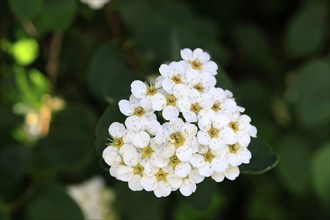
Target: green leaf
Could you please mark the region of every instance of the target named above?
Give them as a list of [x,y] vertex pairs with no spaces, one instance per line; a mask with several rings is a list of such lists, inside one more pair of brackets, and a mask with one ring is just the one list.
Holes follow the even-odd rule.
[[325,207],[329,207],[330,201],[330,175],[329,177],[330,169],[330,141],[319,148],[315,154],[314,154],[312,159],[311,174],[312,179],[313,187],[315,191],[322,201],[326,202],[326,203]]
[[279,152],[281,156],[281,163],[279,163],[278,170],[281,176],[283,181],[289,190],[294,193],[302,195],[306,194],[308,190],[307,190],[309,178],[309,174],[305,171],[308,170],[310,166],[310,154],[309,147],[306,140],[302,137],[292,135],[284,138],[279,145],[280,147]]
[[326,38],[326,31],[327,29],[326,18],[329,7],[327,1],[306,1],[302,8],[300,10],[292,19],[289,23],[287,32],[286,37],[286,49],[289,56],[293,58],[297,58],[314,52],[320,49],[324,43]]
[[76,1],[61,1],[45,0],[44,4],[43,5],[42,12],[34,21],[38,30],[43,33],[43,32],[48,31],[61,32],[65,32],[70,26],[73,22],[75,17],[78,6]]
[[0,181],[0,204],[2,199],[9,201],[13,200],[21,190],[22,184],[24,184],[24,177],[26,177],[32,164],[32,157],[31,150],[24,146],[18,145],[10,145],[0,150],[0,175],[3,181]]
[[94,130],[94,129],[96,118],[94,111],[89,107],[85,105],[79,104],[75,105],[66,105],[64,109],[58,112],[54,113],[54,117],[52,118],[51,129],[53,128],[58,129],[65,128],[69,128],[74,130],[89,131]]
[[243,56],[250,66],[253,65],[260,67],[264,67],[264,68],[268,69],[269,65],[271,65],[271,55],[269,46],[266,37],[260,28],[254,25],[247,24],[243,24],[236,27],[234,31],[234,39],[239,51]]
[[32,160],[31,156],[31,150],[23,146],[10,146],[1,151],[0,158],[0,168],[2,175],[0,176],[6,176],[15,179],[20,179],[24,177],[28,171],[29,168]]
[[330,83],[329,64],[328,59],[317,59],[304,64],[298,72],[298,78],[296,87],[297,101],[296,109],[300,120],[302,124],[308,127],[315,127],[327,124],[330,118],[330,98],[329,100]]
[[41,170],[52,171],[61,171],[67,173],[72,172],[84,166],[91,156],[91,151],[92,141],[90,137],[84,133],[78,130],[64,129],[59,130],[61,131],[55,131],[51,132],[48,136],[42,139],[37,143],[36,148],[36,157],[38,166]]
[[159,220],[166,219],[164,210],[166,206],[166,202],[169,201],[169,198],[156,198],[153,192],[139,191],[132,191],[128,188],[127,183],[118,182],[115,187],[116,193],[121,196],[116,197],[116,203],[122,219],[139,220]]
[[277,165],[279,160],[279,156],[271,150],[270,146],[265,142],[259,138],[253,138],[249,146],[249,150],[251,151],[252,155],[252,157],[249,164],[244,164],[239,167],[241,172],[241,173],[250,174],[261,174],[268,171],[272,169]]
[[206,178],[202,183],[198,184],[196,192],[191,195],[192,196],[186,197],[181,196],[182,199],[183,197],[184,202],[191,206],[193,208],[199,210],[205,210],[210,207],[210,206],[212,202],[212,196],[216,190],[217,183],[213,180],[210,178]]
[[92,91],[97,97],[109,99],[109,97],[113,99],[117,99],[127,94],[127,99],[130,92],[130,84],[134,78],[133,74],[131,73],[126,64],[124,56],[121,51],[117,47],[112,44],[106,44],[99,47],[93,55],[90,66],[89,73],[89,86]]
[[35,61],[39,54],[39,47],[37,41],[31,38],[30,39],[26,38],[28,39],[23,39],[16,42],[12,45],[12,55],[17,63],[20,65],[24,65],[22,66],[28,65]]
[[40,11],[42,9],[43,1],[43,0],[24,1],[22,0],[9,0],[9,6],[13,13],[18,19],[22,21],[29,20],[33,19]]
[[77,204],[69,197],[65,191],[64,187],[61,186],[55,183],[49,183],[43,183],[38,187],[36,192],[31,199],[27,204],[27,214],[29,219],[40,220],[46,220],[44,219],[55,220],[59,219],[71,220],[75,220],[84,219],[81,211]]
[[34,91],[34,95],[35,95],[41,98],[43,95],[50,92],[50,83],[46,76],[36,69],[33,69],[29,71],[28,75],[32,86]]
[[202,210],[197,209],[191,206],[183,201],[181,201],[175,206],[174,217],[175,220],[183,220],[187,219],[192,220],[203,220],[207,216],[208,219],[216,219],[221,209],[224,205],[224,200],[222,196],[217,192],[213,192],[211,196],[212,198],[211,203],[206,209]]
[[101,155],[103,150],[106,146],[107,143],[109,143],[109,139],[110,137],[108,131],[110,124],[116,121],[121,123],[124,122],[125,117],[122,115],[117,104],[112,104],[108,106],[108,107],[104,112],[100,119],[99,120],[96,129],[96,138],[95,143],[97,155]]

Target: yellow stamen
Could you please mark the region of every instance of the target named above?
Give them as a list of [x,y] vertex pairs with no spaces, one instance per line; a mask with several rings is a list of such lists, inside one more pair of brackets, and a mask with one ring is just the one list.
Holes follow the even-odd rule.
[[238,125],[238,123],[236,122],[231,122],[229,125],[230,128],[235,132],[239,130]]
[[191,105],[191,109],[189,109],[193,112],[197,114],[202,108],[199,104],[200,103],[195,103]]
[[204,154],[203,153],[204,158],[206,161],[211,162],[215,156],[210,152],[210,149],[209,151]]
[[218,137],[218,133],[219,133],[218,129],[217,129],[213,127],[212,126],[208,132],[209,136],[212,138]]
[[166,178],[167,174],[161,169],[156,173],[156,177],[158,181],[166,181]]
[[178,132],[171,134],[170,137],[174,142],[174,144],[176,147],[180,147],[181,146],[184,144],[185,140],[181,133],[179,132]]
[[177,84],[183,83],[182,82],[182,80],[180,75],[178,73],[176,76],[175,74],[172,78],[172,81]]
[[133,167],[134,173],[136,175],[142,175],[144,170],[144,166],[143,168],[140,164],[137,164],[137,165]]
[[204,88],[202,84],[200,83],[199,83],[195,85],[194,88],[195,89],[200,92],[204,92]]
[[170,157],[170,161],[169,162],[172,167],[175,167],[180,161],[176,155],[172,155],[174,156]]
[[167,105],[173,105],[174,106],[175,105],[177,100],[175,96],[171,94],[167,96],[166,95]]
[[143,160],[145,158],[150,158],[153,152],[154,152],[150,145],[149,143],[149,145],[144,148],[143,147],[140,151],[142,152],[142,156]]
[[232,144],[234,145],[228,145],[229,149],[231,153],[236,153],[240,147],[236,144]]
[[124,143],[123,139],[121,138],[114,138],[113,142],[112,143],[115,147],[119,149]]
[[202,68],[202,64],[199,60],[195,60],[191,62],[192,68],[198,70],[200,70]]
[[156,94],[157,90],[157,88],[153,85],[152,85],[148,87],[147,90],[147,94],[152,96],[152,95]]
[[141,106],[137,106],[139,107],[136,107],[133,114],[137,116],[141,116],[145,113],[143,108]]
[[219,101],[215,101],[212,107],[212,111],[213,110],[216,112],[220,110],[221,109],[220,102]]

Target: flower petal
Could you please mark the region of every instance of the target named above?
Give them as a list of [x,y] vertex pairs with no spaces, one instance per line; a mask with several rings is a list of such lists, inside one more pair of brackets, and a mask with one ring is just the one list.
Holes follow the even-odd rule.
[[147,85],[141,81],[140,80],[136,80],[131,83],[131,91],[133,95],[137,98],[141,98],[146,96],[147,92]]

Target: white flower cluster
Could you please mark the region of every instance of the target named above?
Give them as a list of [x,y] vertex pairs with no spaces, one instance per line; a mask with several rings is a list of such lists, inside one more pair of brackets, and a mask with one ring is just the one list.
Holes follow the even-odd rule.
[[[161,75],[156,78],[155,83],[150,85],[138,80],[132,82],[131,87],[132,94],[128,100],[120,100],[119,105],[120,111],[126,116],[125,125],[117,122],[112,123],[109,128],[109,133],[112,138],[112,142],[103,152],[103,158],[110,167],[110,174],[119,180],[127,182],[130,189],[134,191],[144,190],[153,192],[158,197],[166,197],[173,191],[179,190],[184,196],[188,196],[197,190],[195,185],[203,181],[205,177],[210,177],[220,183],[225,177],[233,181],[239,174],[239,165],[249,163],[251,156],[248,146],[252,137],[256,137],[257,130],[250,122],[250,117],[243,114],[244,108],[237,105],[230,91],[215,87],[216,83],[217,64],[210,60],[209,54],[198,48],[193,51],[189,49],[181,49],[181,56],[183,60],[160,65],[159,71]],[[165,123],[159,123],[161,117]]]
[[95,10],[99,10],[103,8],[107,3],[111,1],[112,0],[80,0],[81,2],[82,3],[88,5],[91,9]]
[[113,207],[113,203],[115,199],[115,194],[111,189],[107,188],[105,183],[102,177],[98,176],[95,176],[90,179],[77,185],[70,185],[67,187],[67,191],[70,196],[77,204],[80,208],[83,214],[85,220],[108,219],[114,220],[119,219]]

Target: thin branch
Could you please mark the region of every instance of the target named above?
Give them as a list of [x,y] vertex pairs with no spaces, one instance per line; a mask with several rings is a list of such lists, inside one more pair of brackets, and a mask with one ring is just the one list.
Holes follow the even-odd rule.
[[46,72],[48,76],[52,86],[52,90],[54,91],[56,84],[58,71],[59,61],[59,57],[61,49],[62,42],[63,36],[62,34],[55,33],[52,38],[50,46],[49,51],[48,61],[46,65]]

